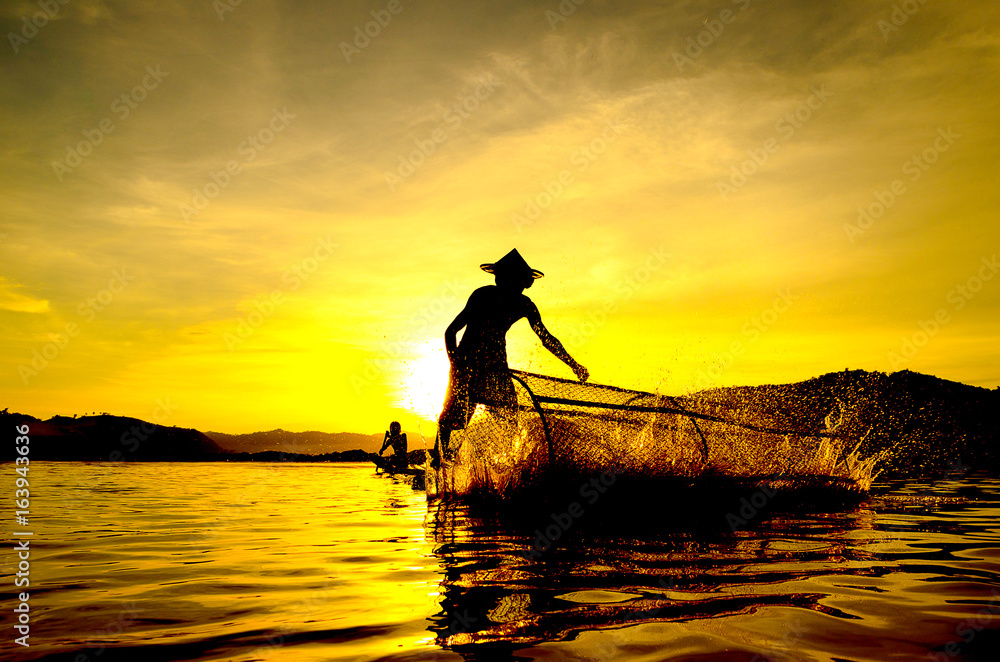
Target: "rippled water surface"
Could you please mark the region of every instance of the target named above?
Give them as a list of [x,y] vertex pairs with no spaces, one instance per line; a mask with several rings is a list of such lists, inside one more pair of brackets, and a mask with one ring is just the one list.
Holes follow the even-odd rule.
[[877,485],[870,500],[840,512],[752,517],[735,533],[721,520],[694,527],[671,527],[671,513],[688,507],[683,503],[639,503],[632,507],[649,512],[648,527],[588,527],[585,516],[571,523],[555,546],[531,556],[536,530],[498,523],[455,506],[428,507],[424,494],[403,481],[375,475],[368,465],[224,463],[38,463],[31,465],[31,648],[12,645],[14,555],[8,545],[4,558],[2,658],[24,660],[53,656],[78,662],[116,660],[432,660],[436,659],[721,660],[1000,660],[1000,481],[966,477],[960,481]]

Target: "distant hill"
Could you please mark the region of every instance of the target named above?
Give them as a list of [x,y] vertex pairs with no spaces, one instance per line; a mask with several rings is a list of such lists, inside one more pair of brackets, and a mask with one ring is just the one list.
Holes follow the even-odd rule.
[[[215,460],[224,450],[211,439],[197,430],[174,427],[165,427],[132,418],[107,415],[76,417],[56,416],[45,421],[23,414],[4,412],[0,413],[0,422],[5,430],[12,430],[15,425],[29,424],[30,460],[145,461]],[[13,444],[5,444],[1,458],[12,459],[15,454]]]
[[324,454],[359,449],[370,452],[378,452],[384,434],[336,433],[329,433],[313,431],[299,432],[291,432],[280,429],[237,435],[209,431],[206,435],[227,451],[254,453],[268,451],[303,454]]
[[[348,433],[333,434],[317,432],[292,433],[280,430],[243,435],[210,434],[224,441],[224,446],[202,432],[192,429],[162,426],[132,418],[107,415],[75,417],[56,416],[47,420],[4,410],[0,414],[0,422],[7,430],[23,424],[29,425],[30,460],[93,461],[307,461],[313,462],[368,461],[372,453],[358,446],[373,447],[377,452],[382,436]],[[14,445],[10,444],[0,458],[11,461],[15,456]]]

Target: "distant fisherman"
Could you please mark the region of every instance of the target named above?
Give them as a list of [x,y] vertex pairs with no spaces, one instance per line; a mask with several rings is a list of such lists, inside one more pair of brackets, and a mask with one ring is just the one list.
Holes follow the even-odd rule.
[[395,472],[404,469],[408,466],[407,453],[407,439],[406,434],[401,432],[401,423],[394,421],[390,425],[390,429],[386,431],[382,447],[379,452],[380,457],[387,448],[391,447],[394,453],[389,460],[388,469]]
[[[451,365],[447,396],[438,421],[438,448],[446,460],[452,460],[459,449],[449,447],[451,431],[466,428],[477,403],[509,410],[516,405],[516,395],[507,362],[505,334],[520,318],[526,318],[546,349],[568,365],[582,382],[588,380],[589,372],[569,355],[563,346],[545,327],[536,306],[522,291],[532,285],[534,280],[543,276],[542,272],[531,268],[515,248],[495,263],[480,265],[483,270],[494,275],[496,284],[479,288],[472,293],[466,306],[445,331],[445,345]],[[457,344],[457,334],[464,327],[461,344]],[[432,459],[433,466],[438,466],[439,458]]]

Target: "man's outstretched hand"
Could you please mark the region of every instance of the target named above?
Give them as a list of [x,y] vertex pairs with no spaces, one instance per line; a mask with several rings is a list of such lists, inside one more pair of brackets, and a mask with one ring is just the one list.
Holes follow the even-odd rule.
[[589,372],[583,365],[577,364],[572,368],[577,377],[581,382],[585,382],[589,377]]

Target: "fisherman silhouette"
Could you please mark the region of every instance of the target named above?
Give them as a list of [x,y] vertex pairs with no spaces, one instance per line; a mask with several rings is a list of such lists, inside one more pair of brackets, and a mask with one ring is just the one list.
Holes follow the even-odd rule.
[[[495,276],[495,285],[482,287],[473,292],[464,308],[447,328],[445,334],[445,345],[451,365],[447,395],[438,421],[437,454],[432,459],[432,466],[438,467],[442,451],[445,460],[451,461],[459,449],[449,447],[451,431],[466,428],[477,403],[507,411],[516,405],[516,397],[507,362],[505,334],[515,322],[526,317],[545,348],[569,366],[581,381],[586,381],[589,376],[587,369],[573,359],[558,340],[546,329],[536,306],[522,291],[532,285],[534,280],[543,276],[542,272],[531,268],[515,248],[495,263],[482,264],[481,269]],[[464,327],[465,331],[459,345],[456,334]]]
[[401,432],[401,423],[394,421],[390,425],[390,429],[386,431],[382,446],[379,452],[380,457],[387,448],[391,447],[393,451],[393,455],[389,458],[388,469],[392,471],[396,471],[404,469],[408,466],[407,455],[407,441],[406,434]]

